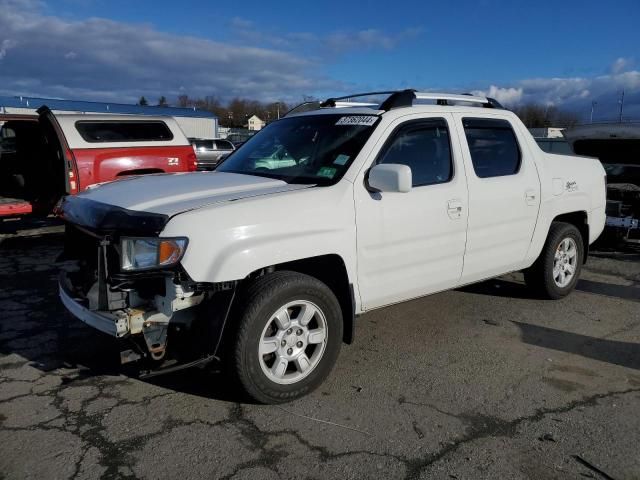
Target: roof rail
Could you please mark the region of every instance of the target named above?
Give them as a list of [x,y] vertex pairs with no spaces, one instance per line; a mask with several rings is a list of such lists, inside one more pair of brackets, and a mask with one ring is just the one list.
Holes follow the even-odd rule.
[[379,91],[375,92],[369,92],[353,94],[348,95],[339,97],[335,97],[329,98],[323,102],[319,103],[322,108],[331,107],[335,107],[337,101],[346,100],[350,102],[352,98],[357,97],[369,96],[378,95],[391,95],[397,92],[395,91]]
[[378,107],[379,103],[373,102],[348,102],[337,101],[335,102],[335,106],[336,108],[357,107]]
[[[435,101],[437,105],[450,105],[458,103],[470,103],[487,108],[503,109],[502,105],[493,98],[468,94],[470,93],[457,94],[426,92],[421,92],[411,89],[391,91],[381,91],[360,93],[339,97],[333,97],[321,102],[306,102],[290,110],[287,114],[298,113],[324,108],[365,107],[376,107],[380,110],[387,111],[396,108],[408,107],[413,106],[415,100],[431,100]],[[369,96],[376,95],[389,95],[381,104],[366,102],[352,102],[353,98]]]
[[321,108],[321,103],[317,101],[308,101],[300,104],[286,112],[283,117],[290,116],[288,115],[294,114],[317,110]]
[[485,104],[489,103],[486,97],[478,96],[467,94],[451,94],[445,93],[423,92],[415,92],[415,98],[421,100],[434,100],[445,105],[450,101],[455,102],[464,102]]

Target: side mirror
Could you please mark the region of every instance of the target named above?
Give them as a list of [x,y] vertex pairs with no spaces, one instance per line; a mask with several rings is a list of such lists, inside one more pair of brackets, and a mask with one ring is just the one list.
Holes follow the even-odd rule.
[[410,191],[412,187],[412,173],[410,167],[400,164],[378,164],[371,168],[369,172],[368,183],[369,187],[381,192],[398,192],[405,193]]

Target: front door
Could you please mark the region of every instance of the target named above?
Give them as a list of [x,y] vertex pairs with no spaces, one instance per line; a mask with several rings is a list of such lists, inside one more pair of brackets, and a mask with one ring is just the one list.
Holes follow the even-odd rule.
[[388,163],[408,165],[412,169],[413,187],[409,193],[373,193],[367,189],[363,176],[355,185],[358,263],[358,278],[363,309],[371,309],[450,288],[458,283],[461,275],[465,249],[468,205],[466,183],[459,144],[451,138],[451,116],[441,115],[435,118],[398,121],[388,127],[388,138],[372,163]]

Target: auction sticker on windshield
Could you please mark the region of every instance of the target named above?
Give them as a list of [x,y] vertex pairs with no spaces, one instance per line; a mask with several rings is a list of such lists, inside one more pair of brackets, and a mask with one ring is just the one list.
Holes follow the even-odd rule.
[[365,126],[372,126],[376,121],[378,117],[376,116],[356,115],[358,116],[345,116],[340,118],[336,123],[336,125]]

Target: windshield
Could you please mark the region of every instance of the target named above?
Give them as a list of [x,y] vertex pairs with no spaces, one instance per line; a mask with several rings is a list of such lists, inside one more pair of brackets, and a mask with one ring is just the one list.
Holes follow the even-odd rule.
[[374,115],[335,115],[334,114],[286,118],[268,125],[227,158],[216,170],[222,172],[237,173],[275,178],[291,183],[303,183],[328,185],[337,182],[344,174],[371,134],[379,118]]

